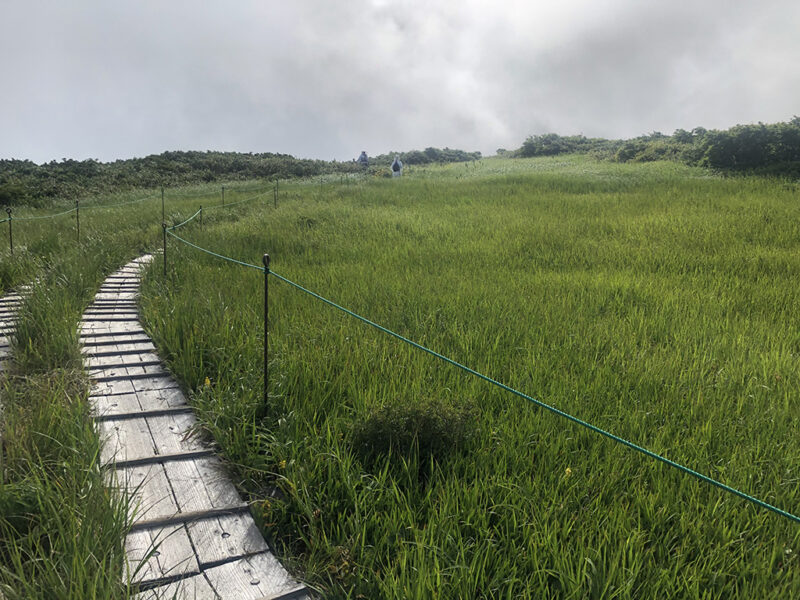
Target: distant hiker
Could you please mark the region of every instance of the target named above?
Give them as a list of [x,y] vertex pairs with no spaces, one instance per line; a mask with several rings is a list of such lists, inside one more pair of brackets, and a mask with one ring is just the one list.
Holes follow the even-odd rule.
[[399,156],[396,155],[391,165],[392,175],[393,177],[402,176],[403,163],[399,160]]
[[362,151],[357,161],[360,165],[366,169],[369,165],[368,155],[367,157],[366,151]]

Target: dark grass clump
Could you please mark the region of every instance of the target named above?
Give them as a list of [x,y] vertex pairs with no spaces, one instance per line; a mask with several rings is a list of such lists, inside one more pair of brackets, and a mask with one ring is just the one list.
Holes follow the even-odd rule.
[[353,449],[367,468],[373,468],[389,457],[399,458],[404,465],[417,464],[420,478],[425,481],[429,475],[427,467],[442,464],[450,455],[466,452],[475,431],[476,411],[472,404],[457,406],[438,400],[427,400],[419,403],[407,403],[403,402],[384,404],[353,425],[352,431]]

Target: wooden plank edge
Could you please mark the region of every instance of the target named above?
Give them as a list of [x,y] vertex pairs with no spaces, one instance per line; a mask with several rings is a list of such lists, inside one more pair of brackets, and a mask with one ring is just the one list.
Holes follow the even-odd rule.
[[187,451],[176,453],[152,455],[145,457],[115,461],[104,464],[101,468],[108,469],[120,469],[151,464],[157,464],[167,462],[183,460],[192,460],[198,458],[204,458],[215,455],[214,451],[210,449],[205,449],[201,450]]
[[249,512],[250,506],[246,503],[224,507],[208,509],[199,511],[191,511],[179,513],[168,517],[162,517],[138,521],[132,524],[130,531],[138,531],[144,529],[160,528],[226,515],[236,514],[244,512]]
[[96,421],[121,420],[139,418],[145,418],[178,414],[189,413],[193,412],[192,406],[187,405],[182,406],[171,407],[159,409],[120,413],[117,414],[109,413],[92,417]]

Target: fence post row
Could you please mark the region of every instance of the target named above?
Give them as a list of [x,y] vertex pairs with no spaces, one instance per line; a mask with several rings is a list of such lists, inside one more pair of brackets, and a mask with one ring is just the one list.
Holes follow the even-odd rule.
[[263,355],[264,383],[264,390],[263,394],[264,406],[264,410],[266,410],[268,403],[269,380],[268,375],[268,342],[269,336],[268,295],[268,285],[270,257],[268,254],[264,254],[262,260],[264,267],[264,351]]
[[5,209],[8,215],[9,233],[9,237],[10,253],[13,257],[13,244],[12,221],[12,207],[8,207]]
[[167,226],[165,222],[162,222],[163,240],[163,274],[166,279],[167,271]]

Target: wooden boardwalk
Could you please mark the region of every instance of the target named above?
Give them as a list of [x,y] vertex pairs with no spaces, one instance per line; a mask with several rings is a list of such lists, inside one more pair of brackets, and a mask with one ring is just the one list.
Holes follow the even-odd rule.
[[219,459],[190,432],[197,422],[183,392],[155,354],[155,347],[140,325],[136,304],[141,268],[153,258],[146,254],[108,277],[91,305],[84,314],[80,332],[86,366],[93,381],[90,397],[97,427],[105,441],[101,461],[108,466],[111,485],[126,489],[135,500],[131,508],[134,524],[125,541],[129,577],[140,586],[139,600],[159,598],[285,600],[311,598],[308,589],[290,577],[271,552]]
[[17,316],[17,312],[23,302],[26,295],[30,293],[31,286],[23,285],[16,289],[11,291],[0,299],[0,373],[6,371],[11,352],[11,339],[16,330]]

